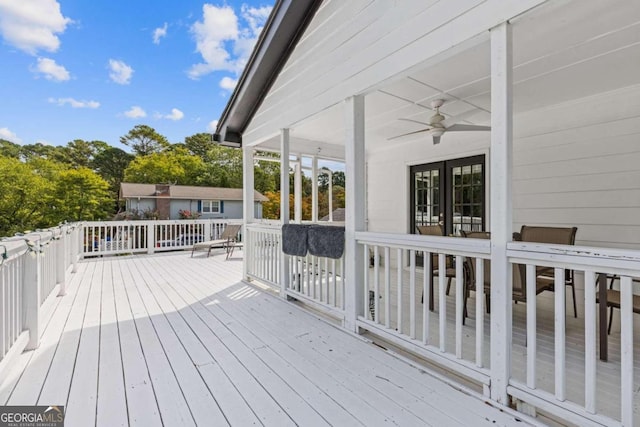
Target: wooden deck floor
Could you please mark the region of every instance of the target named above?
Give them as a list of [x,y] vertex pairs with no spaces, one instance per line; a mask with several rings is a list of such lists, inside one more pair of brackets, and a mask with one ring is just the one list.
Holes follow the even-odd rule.
[[164,425],[169,426],[206,425],[327,425],[345,426],[366,425],[437,426],[526,425],[511,415],[490,406],[478,398],[448,386],[426,373],[358,338],[348,334],[282,300],[240,282],[241,261],[237,258],[225,262],[224,256],[190,258],[186,251],[152,256],[108,257],[84,261],[70,282],[67,296],[56,299],[56,307],[46,324],[39,349],[22,354],[16,366],[0,384],[0,405],[65,404],[68,426]]

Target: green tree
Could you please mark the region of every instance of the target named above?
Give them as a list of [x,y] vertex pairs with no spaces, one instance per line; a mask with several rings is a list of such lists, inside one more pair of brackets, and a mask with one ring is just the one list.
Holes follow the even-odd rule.
[[80,167],[80,168],[62,171],[56,178],[53,191],[52,208],[47,214],[47,219],[53,224],[64,221],[100,220],[105,219],[112,213],[113,205],[113,199],[109,191],[109,184],[97,174],[88,168]]
[[19,232],[40,227],[46,225],[43,216],[43,209],[46,209],[48,198],[52,188],[51,181],[34,172],[30,165],[22,162],[18,159],[0,156],[0,194],[3,194],[0,198],[0,236],[9,236]]
[[145,156],[152,154],[157,153],[170,146],[170,144],[166,138],[151,127],[146,125],[137,125],[125,135],[120,138],[120,142],[125,145],[130,147],[136,155]]
[[124,178],[124,171],[130,163],[135,157],[131,154],[127,153],[123,150],[113,147],[109,147],[98,153],[94,158],[91,165],[94,170],[104,179],[109,183],[111,187],[117,191]]
[[110,147],[106,142],[100,141],[87,141],[80,139],[76,139],[71,141],[64,147],[59,148],[63,158],[60,160],[74,167],[91,167],[96,156]]
[[65,154],[62,147],[48,145],[37,142],[39,143],[24,145],[20,149],[21,158],[26,161],[38,158],[54,161],[65,161]]
[[216,187],[242,188],[242,151],[238,149],[221,146],[215,143],[206,153],[203,159],[206,164],[205,174],[201,184]]
[[182,185],[200,185],[206,168],[204,162],[198,157],[191,155],[184,149],[173,150],[135,158],[124,171],[124,178],[126,182],[143,183],[168,183]]
[[12,142],[8,141],[9,140],[0,139],[0,156],[15,158],[19,158],[20,156],[21,146]]
[[191,154],[199,156],[205,160],[209,160],[208,153],[213,148],[217,145],[211,139],[211,135],[207,133],[198,133],[187,137],[186,136],[184,144]]

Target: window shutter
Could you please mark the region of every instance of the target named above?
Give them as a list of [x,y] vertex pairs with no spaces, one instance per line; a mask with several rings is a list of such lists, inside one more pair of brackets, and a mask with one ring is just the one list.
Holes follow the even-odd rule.
[[220,212],[221,214],[224,213],[224,201],[221,200],[220,203]]
[[202,212],[202,201],[200,200],[198,200],[197,205],[197,210],[198,212]]

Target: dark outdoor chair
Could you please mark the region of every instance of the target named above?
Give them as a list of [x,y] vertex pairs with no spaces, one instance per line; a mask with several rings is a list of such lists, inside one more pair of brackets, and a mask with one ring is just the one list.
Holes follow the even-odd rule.
[[[428,225],[426,226],[415,226],[420,235],[444,236],[444,231],[442,225]],[[445,276],[447,279],[446,295],[449,295],[452,280],[456,275],[456,271],[453,265],[452,257],[446,257],[446,267]],[[432,257],[431,267],[432,271],[432,276],[439,276],[439,271],[438,254],[434,253]]]
[[[565,227],[529,226],[523,225],[519,233],[514,233],[514,241],[545,243],[553,244],[574,245],[577,231],[577,227]],[[554,269],[550,267],[537,267],[536,271],[537,281],[537,286],[553,291],[555,286]],[[573,270],[565,270],[565,286],[570,286],[572,291],[574,315],[577,319],[577,306],[575,288],[574,274]],[[522,281],[524,283],[525,265],[520,265]],[[514,282],[514,296],[515,294],[515,284]]]
[[[514,240],[519,241],[574,245],[577,228],[541,227],[522,226],[520,233],[514,233]],[[513,265],[513,301],[526,303],[527,296],[526,265]],[[537,267],[536,288],[536,295],[546,291],[554,291],[555,284],[554,279],[554,269],[547,267]],[[465,262],[465,314],[466,312],[466,301],[469,291],[476,289],[475,276],[475,259],[467,258]],[[484,259],[484,285],[487,312],[490,312],[490,277],[491,269],[490,260]],[[574,315],[577,318],[577,311],[573,271],[566,271],[565,285],[572,287]],[[490,239],[490,232],[468,232],[460,231],[463,237],[471,238]]]

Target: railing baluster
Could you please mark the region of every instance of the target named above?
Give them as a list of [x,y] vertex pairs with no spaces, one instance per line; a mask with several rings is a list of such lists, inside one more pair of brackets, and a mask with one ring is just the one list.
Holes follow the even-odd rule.
[[566,325],[566,303],[565,274],[564,269],[560,268],[554,268],[555,284],[555,311],[554,309],[555,325],[555,394],[557,399],[561,401],[566,401],[566,372],[565,368],[566,362],[566,347],[565,349],[566,341],[565,337]]
[[403,304],[402,291],[403,287],[402,282],[403,255],[403,250],[399,248],[397,251],[397,329],[398,333],[403,333],[402,321],[403,309]]
[[483,359],[484,355],[484,317],[485,309],[484,304],[485,304],[484,281],[484,259],[476,258],[475,261],[475,281],[476,303],[476,358],[476,367],[484,367]]
[[[526,309],[527,321],[526,325],[527,347],[527,384],[530,389],[536,389],[536,372],[537,342],[537,320],[536,315],[537,311],[536,288],[536,266],[531,264],[526,264]],[[513,268],[519,268],[517,266]],[[562,289],[564,290],[564,285]]]
[[633,349],[633,297],[632,278],[628,276],[621,276],[620,281],[620,298],[621,304],[620,308],[621,330],[621,415],[622,426],[630,426],[634,425],[634,392],[633,388],[634,382]]
[[439,294],[439,336],[440,350],[445,353],[446,349],[446,275],[446,255],[441,253],[438,256],[438,272]]
[[585,409],[592,414],[596,414],[596,391],[597,387],[596,374],[596,369],[597,357],[596,350],[597,346],[596,341],[596,281],[595,272],[591,271],[584,271],[585,285],[585,374]]
[[415,301],[415,297],[416,285],[415,281],[416,269],[416,250],[409,250],[410,262],[410,273],[409,293],[410,291],[409,300],[409,305],[410,331],[409,331],[411,340],[416,338],[416,324]]
[[336,260],[332,259],[331,263],[332,279],[332,299],[331,304],[333,307],[337,307],[337,285],[336,281],[337,281]]
[[458,359],[462,359],[462,327],[464,312],[464,302],[463,279],[463,257],[458,255],[455,259],[456,265],[456,299],[455,338],[456,342],[455,347],[455,354]]
[[[377,323],[379,323],[380,312],[379,309],[380,285],[379,280],[380,273],[379,266],[379,247],[377,244],[374,248],[374,261],[373,259],[374,267],[374,308],[373,313],[375,313],[373,320]],[[365,259],[365,269],[368,270],[369,263],[367,259]],[[369,252],[365,250],[365,255]]]
[[386,246],[384,248],[384,270],[385,278],[384,276],[385,300],[385,324],[386,328],[390,328],[390,324],[391,316],[390,312],[391,296],[390,287],[391,289],[391,285],[390,262],[391,264],[390,248]]
[[429,344],[430,328],[430,314],[429,310],[430,298],[431,261],[431,253],[423,250],[423,288],[422,292],[423,324],[423,335],[422,340],[425,345]]
[[[370,318],[370,312],[369,308],[370,304],[370,297],[369,290],[370,292],[369,277],[369,267],[368,256],[370,249],[369,245],[365,244],[363,250],[363,288],[364,286],[363,295],[363,311],[365,319]],[[372,317],[371,320],[375,320]],[[375,275],[374,278],[375,281]]]

